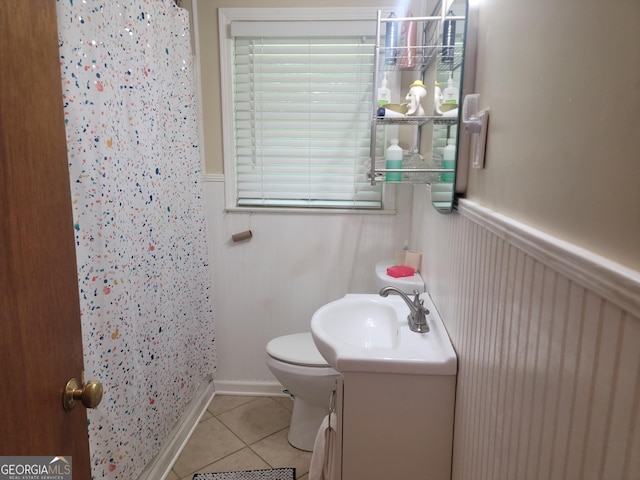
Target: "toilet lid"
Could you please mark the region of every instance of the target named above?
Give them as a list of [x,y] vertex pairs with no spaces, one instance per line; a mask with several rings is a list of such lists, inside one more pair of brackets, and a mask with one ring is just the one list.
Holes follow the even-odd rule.
[[317,349],[314,343],[310,331],[304,333],[292,334],[279,337],[271,340],[267,345],[266,349],[268,354],[274,358],[287,363],[309,366],[325,367],[329,365]]

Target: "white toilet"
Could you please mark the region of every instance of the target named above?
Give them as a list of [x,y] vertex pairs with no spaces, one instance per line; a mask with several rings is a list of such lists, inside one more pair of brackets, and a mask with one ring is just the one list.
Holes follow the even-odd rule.
[[[289,430],[288,441],[296,448],[307,451],[312,451],[320,424],[328,412],[332,392],[339,374],[324,359],[315,346],[310,332],[286,335],[272,339],[266,346],[266,364],[276,378],[293,397],[294,405]],[[424,281],[418,272],[411,277],[395,278],[387,275],[386,270],[393,262],[378,262],[375,268],[376,283],[378,290],[385,286],[393,286],[408,294],[417,289],[420,293],[425,291]]]
[[284,386],[293,397],[293,410],[289,428],[288,440],[290,444],[299,449],[312,452],[317,433],[323,418],[327,415],[332,391],[334,390],[339,373],[332,368],[321,355],[315,346],[310,332],[305,332],[277,337],[268,343],[266,349],[267,353],[266,364],[279,382]]

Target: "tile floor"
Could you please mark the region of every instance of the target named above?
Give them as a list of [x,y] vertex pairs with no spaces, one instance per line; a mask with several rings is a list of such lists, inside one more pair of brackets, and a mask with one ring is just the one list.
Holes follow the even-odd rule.
[[308,480],[308,472],[311,459],[311,452],[305,452],[292,447],[287,440],[288,429],[293,402],[287,397],[260,397],[215,395],[208,408],[166,480],[191,480],[195,473],[244,470],[285,467],[295,467],[297,480]]

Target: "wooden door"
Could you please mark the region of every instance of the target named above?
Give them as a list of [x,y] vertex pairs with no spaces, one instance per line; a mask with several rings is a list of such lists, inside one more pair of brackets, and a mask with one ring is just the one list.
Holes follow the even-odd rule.
[[71,377],[81,378],[83,365],[79,301],[60,74],[55,0],[22,1],[0,0],[0,320],[0,377],[2,384],[0,399],[0,455],[72,456],[73,479],[84,480],[91,478],[90,469],[86,409],[80,404],[68,413],[62,408],[62,391]]

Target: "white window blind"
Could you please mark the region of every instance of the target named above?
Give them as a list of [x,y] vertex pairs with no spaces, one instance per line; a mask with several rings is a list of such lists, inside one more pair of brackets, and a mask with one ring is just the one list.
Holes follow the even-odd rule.
[[381,208],[381,185],[372,186],[366,175],[369,155],[373,78],[373,36],[331,34],[330,23],[324,33],[310,30],[305,36],[237,35],[233,37],[233,76],[236,206],[338,208]]

